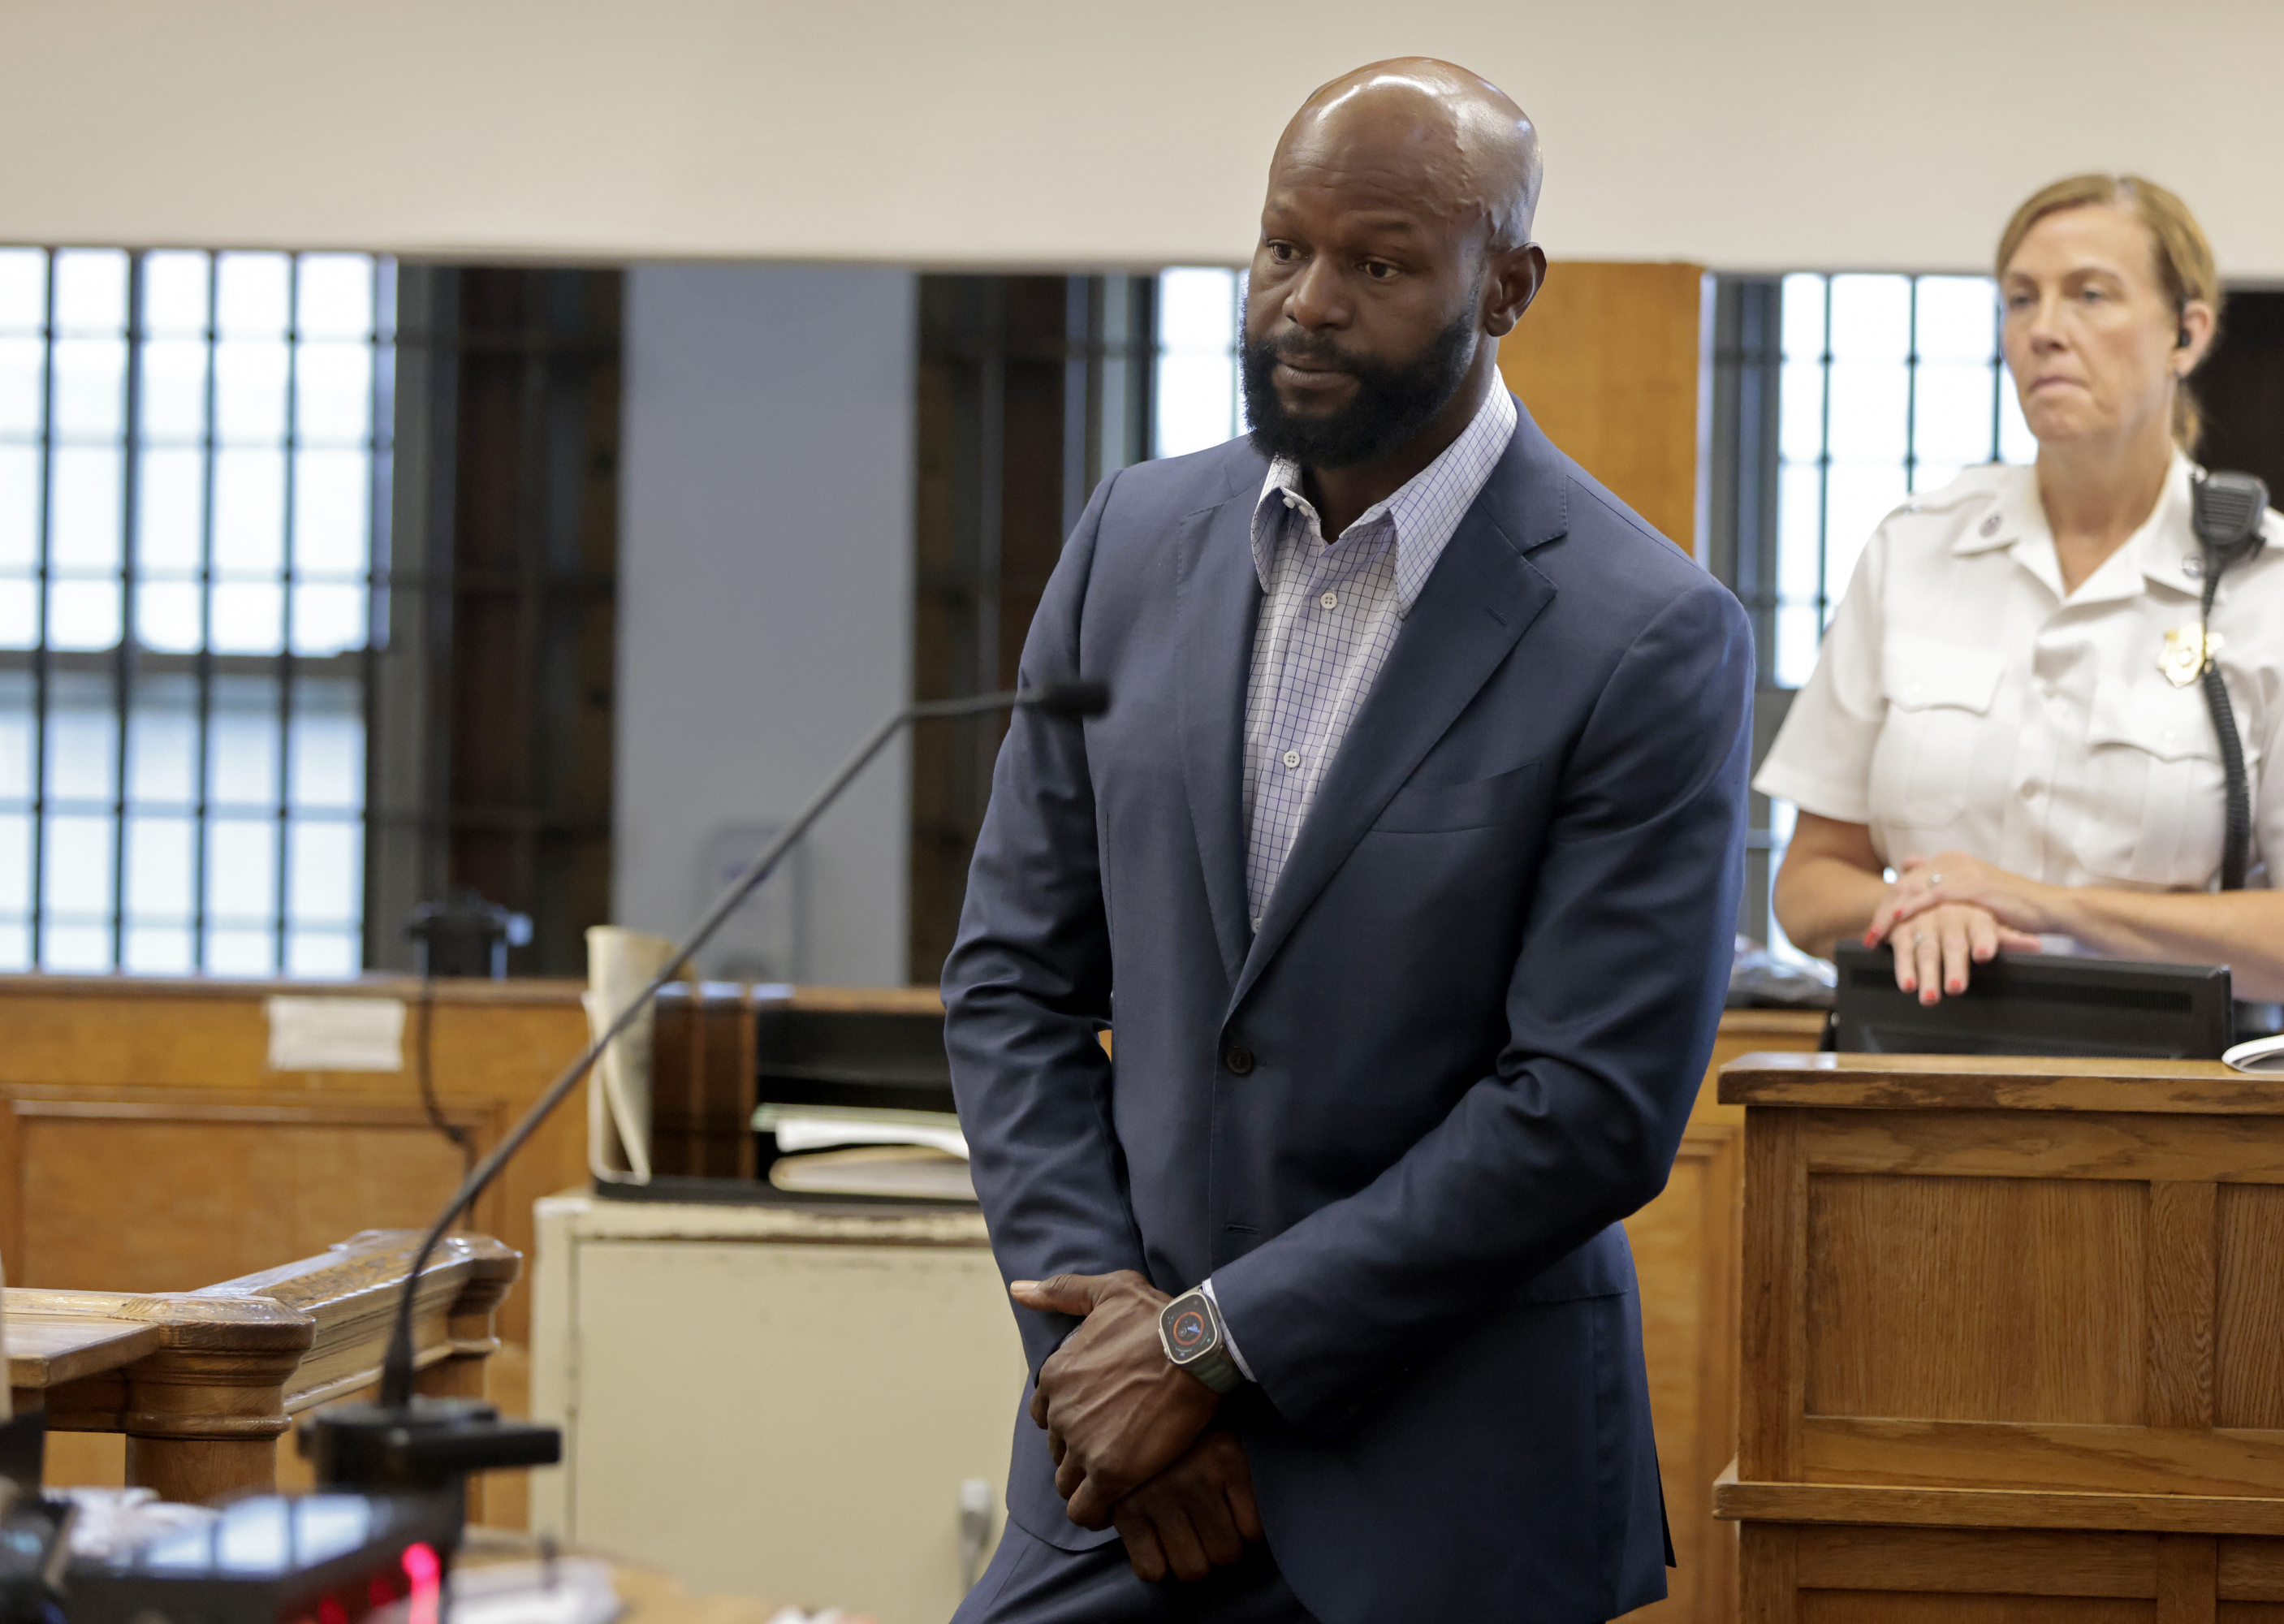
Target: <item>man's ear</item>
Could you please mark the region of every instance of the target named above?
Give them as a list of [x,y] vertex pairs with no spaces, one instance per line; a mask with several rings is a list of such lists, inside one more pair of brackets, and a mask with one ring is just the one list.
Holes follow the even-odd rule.
[[1483,323],[1486,333],[1496,340],[1512,331],[1538,294],[1546,276],[1546,261],[1543,249],[1533,241],[1498,254],[1485,280]]

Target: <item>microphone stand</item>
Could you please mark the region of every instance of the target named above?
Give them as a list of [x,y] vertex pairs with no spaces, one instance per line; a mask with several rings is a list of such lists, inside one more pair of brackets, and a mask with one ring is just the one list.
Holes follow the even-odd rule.
[[420,1276],[447,1231],[615,1040],[628,1028],[888,742],[913,723],[1025,706],[1070,719],[1100,714],[1109,704],[1108,688],[1099,682],[1068,680],[1029,689],[911,704],[886,720],[823,785],[781,832],[724,890],[653,978],[553,1081],[489,1153],[473,1167],[426,1233],[398,1300],[376,1403],[339,1405],[315,1412],[300,1431],[299,1443],[321,1487],[422,1495],[458,1487],[471,1471],[549,1464],[560,1459],[560,1433],[553,1427],[499,1418],[496,1408],[481,1400],[416,1397],[413,1322]]

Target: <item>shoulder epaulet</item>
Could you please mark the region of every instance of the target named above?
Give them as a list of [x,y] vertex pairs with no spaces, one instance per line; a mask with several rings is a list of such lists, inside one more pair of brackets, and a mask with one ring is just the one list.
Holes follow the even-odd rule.
[[1980,502],[1994,501],[1999,495],[2002,482],[2014,470],[2010,465],[1991,464],[1967,468],[1945,485],[1932,490],[1915,492],[1887,516],[1890,519],[1910,514],[1933,514],[1956,511]]

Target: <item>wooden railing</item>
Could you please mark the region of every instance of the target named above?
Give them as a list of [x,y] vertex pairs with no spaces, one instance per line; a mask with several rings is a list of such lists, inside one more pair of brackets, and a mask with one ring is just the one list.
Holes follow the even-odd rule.
[[[324,1254],[190,1292],[133,1294],[28,1288],[6,1291],[4,1330],[12,1395],[17,1409],[44,1408],[49,1430],[124,1433],[127,1480],[173,1501],[200,1501],[275,1487],[278,1447],[295,1413],[359,1393],[376,1381],[396,1303],[421,1237],[415,1230],[364,1231]],[[421,1393],[481,1397],[485,1361],[497,1347],[493,1314],[521,1269],[520,1254],[486,1236],[450,1236],[423,1270],[416,1294],[415,1341]]]

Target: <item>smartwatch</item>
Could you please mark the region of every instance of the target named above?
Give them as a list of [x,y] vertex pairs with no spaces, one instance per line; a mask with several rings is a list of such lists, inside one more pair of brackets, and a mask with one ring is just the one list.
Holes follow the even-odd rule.
[[1212,1298],[1199,1286],[1173,1298],[1162,1310],[1159,1325],[1162,1345],[1168,1360],[1176,1367],[1191,1374],[1216,1393],[1228,1393],[1241,1384],[1243,1376],[1230,1351],[1224,1324]]

